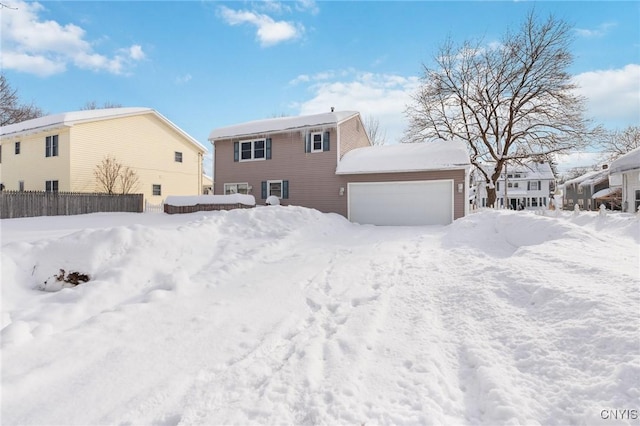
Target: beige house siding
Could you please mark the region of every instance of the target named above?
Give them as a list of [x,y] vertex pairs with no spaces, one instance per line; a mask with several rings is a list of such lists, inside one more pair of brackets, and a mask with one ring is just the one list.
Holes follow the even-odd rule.
[[215,142],[214,171],[214,194],[224,194],[224,183],[248,183],[252,188],[249,193],[255,196],[257,204],[264,204],[261,195],[261,182],[272,180],[289,180],[289,198],[281,200],[282,205],[299,205],[317,209],[324,212],[333,211],[334,199],[340,189],[339,180],[335,173],[336,166],[337,136],[335,129],[319,129],[311,129],[311,131],[330,131],[330,151],[305,153],[304,144],[304,131],[296,131],[268,135],[272,140],[272,158],[268,160],[245,161],[234,162],[233,142],[250,139],[258,139],[265,136],[260,134],[250,138],[220,140]]
[[[19,190],[19,182],[24,181],[24,191],[44,191],[46,180],[58,180],[59,191],[69,191],[71,185],[69,155],[70,150],[69,127],[63,127],[58,129],[18,136],[1,137],[2,149],[2,165],[0,171],[0,180],[5,186],[5,190]],[[58,135],[58,156],[45,157],[46,136]],[[15,142],[20,142],[20,154],[15,154]]]
[[[202,157],[204,150],[198,147],[167,123],[151,112],[142,114],[76,123],[72,126],[62,127],[54,131],[38,132],[18,137],[11,135],[2,138],[3,154],[0,179],[8,190],[18,190],[18,180],[24,180],[24,190],[45,190],[45,180],[59,180],[59,191],[94,192],[98,189],[94,173],[97,165],[108,155],[115,157],[118,162],[135,170],[139,178],[139,184],[134,192],[144,194],[146,200],[157,203],[169,195],[199,195],[202,191]],[[45,157],[45,136],[59,134],[59,157]],[[152,187],[155,183],[161,185],[161,196],[152,196]],[[14,155],[14,142],[21,140],[21,155]],[[182,162],[175,162],[175,151],[182,153]]]
[[[344,196],[335,198],[335,203],[331,211],[335,212],[347,217],[348,205],[348,192],[347,183],[368,182],[418,181],[441,180],[453,180],[454,196],[454,220],[463,217],[465,214],[466,204],[464,187],[466,174],[464,169],[458,170],[427,171],[417,172],[385,173],[368,174],[340,175],[340,186],[345,188]],[[463,192],[459,193],[457,189],[459,184],[463,184]]]
[[339,125],[339,135],[340,139],[339,156],[340,159],[349,151],[356,148],[371,146],[368,136],[361,120],[361,116],[357,115],[354,119],[350,119],[340,124]]

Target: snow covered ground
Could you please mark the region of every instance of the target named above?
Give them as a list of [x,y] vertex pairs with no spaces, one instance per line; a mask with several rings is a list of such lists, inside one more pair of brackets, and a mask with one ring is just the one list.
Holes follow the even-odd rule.
[[[482,210],[445,227],[381,227],[353,225],[340,216],[297,207],[275,207],[169,216],[162,214],[107,214],[2,220],[2,425],[37,425],[396,424],[579,424],[637,424],[640,407],[640,221],[632,215],[563,212],[556,218],[526,212]],[[59,290],[51,279],[61,269],[89,274],[90,282]]]

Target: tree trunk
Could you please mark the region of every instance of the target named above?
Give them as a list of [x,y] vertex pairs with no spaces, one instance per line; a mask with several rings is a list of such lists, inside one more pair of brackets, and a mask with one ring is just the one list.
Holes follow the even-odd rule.
[[494,186],[493,188],[487,187],[487,207],[491,207],[496,208],[495,204],[497,196],[496,193],[496,189]]

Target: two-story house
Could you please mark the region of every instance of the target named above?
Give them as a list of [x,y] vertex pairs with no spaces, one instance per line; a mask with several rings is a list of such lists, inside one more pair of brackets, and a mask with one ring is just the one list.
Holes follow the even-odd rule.
[[[496,183],[496,203],[498,207],[504,207],[516,210],[536,209],[549,206],[550,197],[554,188],[555,179],[552,169],[547,162],[532,161],[524,164],[510,164],[504,169]],[[487,207],[487,193],[483,175],[476,169],[475,176],[476,204],[480,207]],[[484,168],[491,174],[492,167],[485,164]]]
[[202,191],[202,161],[206,148],[155,110],[148,108],[112,108],[78,111],[46,116],[0,127],[0,176],[5,190],[26,191],[100,192],[94,172],[106,156],[110,156],[123,166],[128,166],[137,174],[138,184],[132,192],[144,194],[145,198],[156,204],[168,195],[199,195]]
[[340,214],[357,223],[414,225],[423,224],[445,224],[465,215],[468,209],[466,198],[470,165],[465,145],[455,142],[441,142],[379,146],[372,146],[359,113],[354,111],[331,112],[297,117],[281,117],[256,121],[215,129],[210,134],[209,138],[214,148],[214,194],[246,193],[254,195],[259,204],[271,196],[279,197],[281,205],[297,205]]
[[587,172],[587,173],[564,182],[563,201],[564,208],[570,210],[574,209],[577,204],[581,210],[597,210],[601,204],[605,204],[609,208],[619,208],[619,192],[609,190],[609,171],[606,165],[600,170]]

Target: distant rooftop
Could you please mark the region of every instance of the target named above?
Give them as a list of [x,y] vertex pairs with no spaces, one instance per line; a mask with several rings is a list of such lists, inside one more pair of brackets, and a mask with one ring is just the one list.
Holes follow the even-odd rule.
[[359,114],[357,111],[339,111],[312,115],[289,117],[281,117],[252,121],[225,127],[218,128],[211,131],[209,138],[210,141],[250,135],[272,133],[309,127],[313,127],[327,125],[335,125]]
[[640,147],[625,154],[612,162],[609,168],[611,174],[619,173],[630,170],[635,170],[640,169]]

